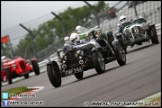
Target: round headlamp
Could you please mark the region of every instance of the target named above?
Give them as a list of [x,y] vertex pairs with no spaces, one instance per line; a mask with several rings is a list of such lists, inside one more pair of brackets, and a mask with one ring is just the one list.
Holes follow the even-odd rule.
[[141,26],[141,27],[143,30],[147,30],[148,28],[148,24],[147,23],[143,23]]
[[129,28],[124,28],[123,33],[127,35],[130,35],[131,33],[131,32]]
[[81,50],[77,50],[75,55],[76,55],[77,58],[80,58],[84,56],[84,52]]
[[60,56],[60,61],[61,63],[65,63],[67,60],[67,56],[63,54],[61,55]]

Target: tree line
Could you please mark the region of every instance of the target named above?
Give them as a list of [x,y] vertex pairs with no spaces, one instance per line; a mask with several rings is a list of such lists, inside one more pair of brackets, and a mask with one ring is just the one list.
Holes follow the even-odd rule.
[[[56,42],[60,39],[64,37],[64,35],[60,21],[55,17],[53,19],[43,23],[44,24],[39,25],[37,29],[35,29],[31,30],[33,34],[32,36],[33,36],[32,38],[36,47],[37,52],[39,52]],[[72,8],[70,7],[57,15],[62,18],[67,35],[68,35],[74,30],[77,25],[81,25],[85,23],[90,19],[91,19],[92,10],[86,5],[83,6],[78,8]],[[34,56],[34,54],[30,38],[30,34],[29,33],[25,35],[25,38],[20,40],[18,44],[16,50],[15,48],[14,52],[16,56],[20,56],[26,59]],[[104,1],[98,1],[98,3],[94,5],[94,9],[95,8],[97,12],[99,12],[104,9],[106,5]],[[8,45],[4,45],[5,52],[6,52],[8,56],[11,55],[9,50]],[[2,55],[2,51],[1,49],[1,53]]]

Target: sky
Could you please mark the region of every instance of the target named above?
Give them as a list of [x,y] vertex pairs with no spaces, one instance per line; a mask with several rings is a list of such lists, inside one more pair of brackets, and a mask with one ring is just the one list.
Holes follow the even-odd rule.
[[[20,23],[24,25],[25,27],[33,29],[34,28],[38,27],[38,25],[43,23],[44,22],[53,18],[54,18],[54,15],[51,14],[51,12],[55,12],[57,14],[64,11],[65,10],[69,7],[75,8],[80,7],[84,5],[87,5],[82,1],[1,1],[1,37],[8,35],[10,36],[11,43],[14,45],[18,44],[19,40],[23,38],[24,38],[25,34],[27,34],[27,31],[25,30],[19,25]],[[99,2],[97,1],[86,1],[92,5],[93,5]],[[105,3],[110,3],[110,5],[114,3],[115,2],[114,1],[105,1]]]
[[[75,8],[86,4],[82,1],[1,1],[1,31],[5,30],[14,26],[19,25],[19,23],[27,22],[31,20],[33,20],[46,14],[51,14],[52,17],[52,14],[50,12],[52,11],[56,13],[57,13],[66,9],[70,6]],[[91,1],[88,3],[92,4],[97,3],[97,1]]]

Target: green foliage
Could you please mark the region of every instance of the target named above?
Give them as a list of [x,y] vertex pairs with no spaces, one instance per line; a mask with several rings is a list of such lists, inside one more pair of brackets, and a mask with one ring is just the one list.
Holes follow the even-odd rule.
[[[8,56],[8,57],[13,57],[11,56],[11,52],[10,52],[10,45],[9,45],[9,42],[8,43],[3,44],[3,46],[1,45],[1,54]],[[2,50],[4,50],[2,51]],[[3,52],[3,53],[2,52]]]
[[104,1],[98,1],[98,4],[96,8],[97,12],[99,12],[104,9],[105,5],[106,5]]
[[[40,51],[48,47],[48,46],[53,44],[59,40],[57,39],[60,39],[64,37],[64,34],[62,28],[61,22],[55,17],[53,19],[46,22],[40,25],[39,25],[38,29],[36,29],[32,30],[33,35],[32,36],[32,40],[33,40],[36,47],[37,51]],[[65,11],[58,14],[59,17],[62,18],[66,33],[66,35],[68,35],[74,30],[77,25],[81,25],[88,21],[92,12],[92,11],[85,3],[85,6],[77,8],[74,9],[70,7],[65,10]],[[32,56],[34,54],[33,51],[32,45],[30,37],[30,34],[27,34],[25,38],[26,39],[22,39],[17,46],[16,53],[19,57],[20,56],[24,57],[24,52],[26,53],[25,49],[26,50],[27,48],[27,58],[29,58],[31,53]],[[99,1],[97,5],[95,7],[98,12],[103,9],[105,5],[104,1]]]

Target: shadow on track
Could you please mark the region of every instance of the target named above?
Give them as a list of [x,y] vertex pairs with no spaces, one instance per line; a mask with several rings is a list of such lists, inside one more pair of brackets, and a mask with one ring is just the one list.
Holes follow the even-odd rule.
[[128,53],[127,54],[137,51],[150,47],[155,45],[151,44],[146,46],[145,46],[132,50],[128,51]]
[[[84,77],[83,75],[83,79],[78,80],[76,79],[75,81],[65,84],[61,85],[61,87],[69,86],[71,84],[84,80],[95,77],[96,76],[106,74],[108,72],[114,72],[112,71],[118,68],[123,67],[125,66],[115,66],[117,67],[110,68],[106,70],[105,71],[104,73],[100,74],[95,73],[95,74]],[[133,62],[129,63],[126,63],[126,65],[128,65],[132,63]],[[71,77],[76,77],[74,75]],[[86,71],[85,70],[85,72],[86,72]],[[63,81],[63,80],[62,79],[62,81]]]

